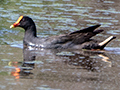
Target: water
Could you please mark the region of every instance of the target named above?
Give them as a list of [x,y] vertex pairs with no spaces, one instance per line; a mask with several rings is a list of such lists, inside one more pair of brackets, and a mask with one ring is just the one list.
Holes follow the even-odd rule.
[[[119,26],[120,17],[119,0],[111,1],[113,0],[40,0],[42,1],[37,0],[33,1],[29,0],[0,0],[0,89],[5,90],[119,90],[120,88],[119,83],[120,85],[120,45],[119,40],[120,42],[120,35],[119,37],[120,29],[119,31],[120,25]],[[83,51],[71,51],[63,50],[65,51],[50,50],[46,50],[42,49],[29,51],[28,49],[23,50],[22,43],[24,33],[24,29],[18,28],[11,29],[8,27],[17,20],[20,15],[26,15],[31,17],[35,22],[37,27],[38,37],[44,37],[66,33],[67,33],[87,27],[91,25],[100,24],[103,26],[99,27],[105,31],[93,38],[99,40],[103,40],[112,35],[116,36],[117,38],[108,44],[105,50],[97,51],[81,50]]]

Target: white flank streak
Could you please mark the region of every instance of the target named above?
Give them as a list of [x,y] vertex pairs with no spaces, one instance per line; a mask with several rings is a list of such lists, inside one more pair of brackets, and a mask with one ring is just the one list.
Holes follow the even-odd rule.
[[41,44],[40,43],[40,47],[44,48],[43,47],[45,46]]
[[30,42],[29,45],[34,46],[36,45]]
[[34,50],[34,48],[30,46],[28,46],[29,51],[30,50]]
[[41,44],[34,44],[30,42],[29,43],[30,46],[28,47],[31,51],[32,50],[35,48],[41,48],[41,49],[45,46]]
[[37,47],[40,45],[36,44],[36,48]]

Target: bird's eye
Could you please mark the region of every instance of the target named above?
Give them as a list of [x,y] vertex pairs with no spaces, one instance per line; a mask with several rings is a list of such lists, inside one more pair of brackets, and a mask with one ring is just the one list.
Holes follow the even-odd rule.
[[25,20],[23,17],[22,21],[24,22]]

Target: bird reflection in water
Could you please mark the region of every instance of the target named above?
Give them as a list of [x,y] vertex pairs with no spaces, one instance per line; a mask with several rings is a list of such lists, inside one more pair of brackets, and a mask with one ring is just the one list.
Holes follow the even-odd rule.
[[[81,69],[86,69],[90,71],[99,71],[99,68],[104,66],[103,65],[102,62],[103,64],[103,62],[107,64],[104,64],[108,66],[106,67],[111,67],[112,66],[112,62],[110,61],[109,57],[107,57],[104,53],[104,51],[94,51],[89,50],[85,51],[73,51],[74,55],[75,56],[71,55],[72,56],[68,55],[61,55],[59,54],[60,57],[67,58],[68,56],[68,59],[66,60],[63,59],[66,64],[70,65],[71,68],[71,65],[79,67],[78,68],[78,69],[83,68]],[[99,60],[100,58],[100,62]]]
[[14,71],[11,72],[11,75],[15,77],[15,79],[19,79],[20,78],[20,74],[19,74],[21,70],[18,66],[19,62],[9,62],[8,64],[9,66],[13,66],[15,68]]
[[[17,62],[16,65],[12,64],[10,65],[13,65],[15,67],[15,71],[12,71],[11,73],[16,79],[23,78],[28,78],[28,76],[33,75],[36,73],[31,71],[35,69],[36,69],[36,64],[37,64],[36,62],[38,61],[35,62],[37,56],[37,60],[40,59],[41,61],[41,57],[45,57],[43,59],[47,58],[48,59],[52,57],[51,66],[52,64],[52,63],[56,62],[61,63],[62,60],[62,64],[68,66],[69,69],[74,69],[75,68],[79,69],[83,69],[94,72],[96,71],[100,71],[100,68],[105,67],[103,66],[110,67],[112,66],[112,64],[108,56],[104,54],[106,52],[102,51],[94,51],[86,50],[88,51],[84,50],[79,51],[61,50],[63,51],[59,50],[51,50],[47,49],[43,50],[45,49],[39,50],[41,49],[37,50],[30,50],[26,48],[23,50],[23,54],[24,58],[23,62],[22,62],[20,67],[17,66]],[[61,67],[56,65],[57,68],[59,68]],[[38,69],[37,72],[40,72],[40,69]],[[44,63],[44,60],[43,61]],[[74,68],[73,67],[74,65]]]

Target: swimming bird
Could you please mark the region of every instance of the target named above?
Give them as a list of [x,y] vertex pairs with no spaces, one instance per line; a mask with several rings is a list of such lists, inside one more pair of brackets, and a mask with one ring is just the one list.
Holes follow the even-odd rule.
[[91,37],[95,36],[95,35],[100,33],[101,32],[105,30],[99,29],[97,30],[95,29],[102,25],[99,24],[85,28],[77,31],[71,32],[67,34],[58,35],[44,38],[38,37],[37,38],[37,33],[36,26],[34,22],[30,17],[26,16],[20,16],[16,22],[10,26],[10,28],[21,27],[25,30],[25,32],[23,40],[23,44],[26,46],[30,46],[38,48],[53,49],[104,49],[104,47],[112,40],[116,38],[113,36],[108,37],[108,38],[101,42],[94,39],[91,39]]

